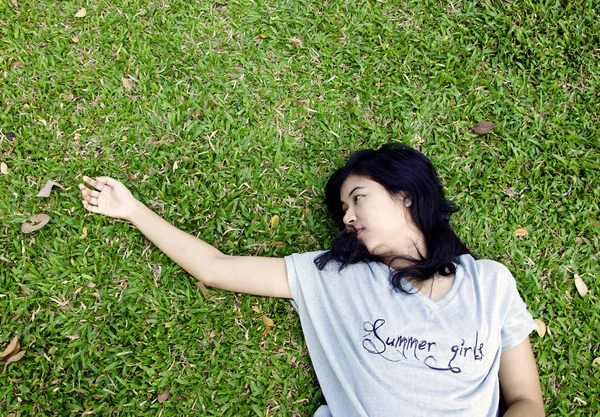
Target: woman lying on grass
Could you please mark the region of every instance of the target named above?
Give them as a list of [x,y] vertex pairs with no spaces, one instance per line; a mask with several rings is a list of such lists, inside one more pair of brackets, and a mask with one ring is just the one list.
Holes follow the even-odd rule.
[[281,258],[230,256],[171,225],[133,197],[121,183],[111,178],[84,179],[93,189],[80,185],[84,207],[89,211],[129,221],[166,254],[194,277],[210,286],[235,292],[294,299],[312,361],[327,404],[317,410],[316,416],[497,416],[501,389],[508,408],[505,416],[544,416],[544,408],[537,370],[528,335],[536,326],[517,290],[514,278],[502,264],[488,260],[475,260],[451,228],[448,216],[457,210],[445,197],[432,164],[420,153],[405,145],[389,144],[377,149],[356,152],[329,180],[326,189],[328,210],[342,230],[330,251],[295,254]]

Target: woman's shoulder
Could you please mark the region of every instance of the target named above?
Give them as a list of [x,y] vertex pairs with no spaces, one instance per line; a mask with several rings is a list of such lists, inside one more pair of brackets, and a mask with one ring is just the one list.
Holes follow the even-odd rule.
[[466,275],[469,275],[476,279],[494,279],[501,282],[514,282],[514,278],[512,274],[506,266],[500,262],[489,259],[475,259],[471,254],[466,254],[458,257],[457,262],[464,270]]

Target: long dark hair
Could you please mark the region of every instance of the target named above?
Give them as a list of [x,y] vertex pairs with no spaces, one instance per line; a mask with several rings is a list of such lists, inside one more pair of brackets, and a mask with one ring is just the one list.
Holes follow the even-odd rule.
[[389,143],[376,150],[362,150],[352,154],[345,165],[334,172],[326,186],[325,195],[328,211],[339,227],[340,231],[330,250],[315,258],[315,263],[319,269],[323,269],[330,261],[338,261],[340,270],[351,264],[362,262],[383,261],[369,253],[365,245],[358,240],[355,233],[346,230],[343,220],[344,213],[340,199],[340,190],[345,180],[351,175],[363,176],[381,184],[393,198],[401,193],[411,200],[409,210],[413,220],[423,235],[426,249],[426,257],[415,259],[399,256],[393,259],[404,259],[410,261],[410,266],[391,270],[390,281],[395,290],[405,291],[401,278],[408,278],[418,281],[424,281],[437,274],[448,276],[456,272],[455,260],[459,256],[470,252],[453,231],[449,221],[450,215],[458,211],[457,207],[445,197],[436,172],[431,162],[421,153],[406,145],[399,143]]

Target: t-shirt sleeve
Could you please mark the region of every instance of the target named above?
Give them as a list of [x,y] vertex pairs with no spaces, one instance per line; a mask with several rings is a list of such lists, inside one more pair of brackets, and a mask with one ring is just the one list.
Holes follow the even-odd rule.
[[526,339],[531,332],[537,328],[536,324],[528,310],[517,289],[515,280],[508,270],[506,270],[507,275],[507,307],[501,331],[502,349],[505,350],[513,348]]
[[302,289],[303,283],[306,285],[315,280],[318,275],[317,268],[313,261],[321,254],[325,251],[318,251],[316,252],[312,252],[288,255],[284,257],[287,273],[289,290],[292,297],[292,303],[296,309],[298,305],[303,303],[302,294]]

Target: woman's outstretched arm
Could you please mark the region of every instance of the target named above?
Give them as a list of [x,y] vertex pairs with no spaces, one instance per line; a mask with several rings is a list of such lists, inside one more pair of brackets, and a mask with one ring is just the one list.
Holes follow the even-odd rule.
[[507,405],[507,410],[503,417],[545,417],[544,405],[537,368],[534,355],[528,338],[516,346],[502,352],[500,362],[500,369],[499,373],[501,389]]
[[109,177],[99,177],[95,179],[83,177],[84,182],[93,188],[80,184],[84,207],[89,211],[129,221],[162,251],[190,274],[207,285],[226,290],[257,295],[290,298],[285,261],[281,258],[254,257],[248,256],[230,256],[224,254],[209,244],[173,226],[136,199],[122,183]]

